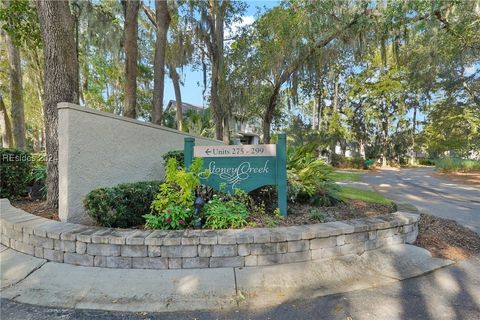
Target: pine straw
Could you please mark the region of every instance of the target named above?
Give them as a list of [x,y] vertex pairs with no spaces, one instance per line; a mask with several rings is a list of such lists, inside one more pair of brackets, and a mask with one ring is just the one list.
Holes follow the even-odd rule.
[[58,213],[58,209],[52,208],[47,206],[47,202],[40,200],[15,200],[11,202],[13,206],[35,215],[46,218],[54,220],[59,220]]
[[475,232],[454,222],[456,221],[436,217],[424,214],[421,214],[419,225],[419,234],[415,244],[430,251],[434,257],[439,257],[457,261],[469,258],[469,257],[480,254],[480,236]]

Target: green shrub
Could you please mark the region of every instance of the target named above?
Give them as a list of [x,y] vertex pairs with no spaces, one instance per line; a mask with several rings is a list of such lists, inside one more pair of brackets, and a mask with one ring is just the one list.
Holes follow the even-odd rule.
[[444,172],[466,172],[476,170],[480,170],[480,161],[476,160],[467,160],[456,158],[443,158],[435,161],[435,165],[437,170]]
[[145,220],[143,216],[150,212],[150,206],[157,193],[162,182],[160,181],[143,181],[145,182],[126,183],[113,187],[100,188],[92,191],[88,194],[84,200],[84,206],[88,215],[94,219],[100,226],[125,228],[144,224]]
[[176,151],[172,151],[168,152],[161,157],[164,159],[165,163],[168,163],[168,160],[172,158],[176,159],[177,163],[179,167],[184,167],[184,151],[182,150],[174,150]]
[[206,204],[204,208],[205,216],[205,228],[214,229],[240,228],[247,225],[248,211],[246,207],[243,203],[233,199],[223,199],[220,197],[216,196]]
[[326,221],[326,214],[322,210],[315,208],[309,212],[309,218],[318,222],[323,223]]
[[287,171],[288,183],[287,196],[289,201],[294,202],[298,201],[303,203],[308,202],[314,204],[325,206],[329,206],[341,201],[336,195],[338,188],[334,182],[331,175],[333,170],[332,166],[327,166],[322,159],[317,159],[314,145],[307,144],[303,146],[288,150],[287,155]]
[[331,165],[337,168],[348,169],[368,169],[376,162],[372,160],[364,160],[363,158],[359,157],[346,157],[342,155],[334,154],[332,154],[331,159]]
[[416,162],[420,165],[429,166],[433,166],[435,165],[435,161],[434,159],[420,158],[415,160],[417,161]]
[[29,152],[21,150],[9,148],[0,148],[0,177],[1,181],[0,190],[0,197],[5,198],[13,198],[25,195],[27,192],[27,187],[31,181],[32,163],[32,156]]
[[195,197],[195,189],[200,186],[200,180],[199,175],[202,169],[202,161],[199,157],[194,160],[188,171],[179,167],[176,158],[171,158],[167,161],[165,182],[161,184],[159,191],[151,205],[152,212],[144,217],[147,222],[146,227],[153,229],[181,229],[191,224],[193,217],[193,210],[191,210]]
[[29,179],[31,184],[33,185],[31,195],[35,197],[39,197],[45,199],[47,195],[47,188],[46,184],[47,174],[47,169],[45,161],[45,155],[40,153],[35,153],[37,154],[32,154],[32,164],[33,168],[32,168]]

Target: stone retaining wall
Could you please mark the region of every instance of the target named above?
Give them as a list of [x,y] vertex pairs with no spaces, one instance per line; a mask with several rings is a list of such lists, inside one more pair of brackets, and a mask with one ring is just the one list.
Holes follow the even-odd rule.
[[116,268],[170,269],[189,268],[243,267],[289,263],[321,259],[351,254],[358,254],[392,244],[413,243],[417,237],[419,214],[400,212],[376,217],[309,225],[285,227],[214,231],[210,230],[190,230],[180,231],[117,229],[94,227],[55,221],[39,217],[13,207],[7,199],[0,199],[1,244],[26,254],[53,261],[77,265]]

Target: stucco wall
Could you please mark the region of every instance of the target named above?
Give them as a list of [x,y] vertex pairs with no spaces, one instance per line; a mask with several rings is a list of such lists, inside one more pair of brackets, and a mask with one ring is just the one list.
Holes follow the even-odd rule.
[[[91,109],[68,103],[58,103],[59,118],[58,134],[59,138],[59,214],[61,221],[88,223],[89,219],[84,212],[82,202],[86,194],[93,189],[106,186],[112,186],[120,183],[159,179],[164,178],[164,171],[162,155],[169,151],[183,149],[184,138],[192,136],[179,131]],[[223,144],[220,141],[193,136],[196,140],[196,145],[214,145]]]

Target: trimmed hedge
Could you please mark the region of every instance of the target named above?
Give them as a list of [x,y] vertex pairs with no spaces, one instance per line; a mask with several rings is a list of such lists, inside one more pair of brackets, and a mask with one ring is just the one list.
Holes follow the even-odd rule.
[[1,183],[0,190],[0,197],[5,198],[13,198],[23,196],[27,193],[27,187],[31,180],[32,164],[32,156],[30,152],[11,148],[0,148],[0,179]]
[[141,181],[143,182],[128,183],[120,184],[114,187],[108,187],[96,189],[89,193],[84,200],[84,207],[88,215],[94,219],[100,226],[111,227],[126,228],[141,225],[145,223],[144,215],[150,213],[150,206],[155,196],[158,192],[162,181]]
[[363,158],[359,157],[346,157],[342,155],[334,154],[332,154],[331,163],[331,165],[337,168],[346,169],[367,169],[374,164],[374,160],[364,160]]
[[181,167],[184,167],[184,151],[182,150],[174,150],[176,151],[171,151],[164,154],[162,157],[164,160],[166,164],[170,158],[174,158],[177,160],[177,164]]

